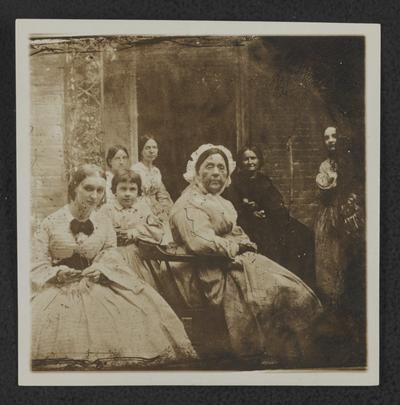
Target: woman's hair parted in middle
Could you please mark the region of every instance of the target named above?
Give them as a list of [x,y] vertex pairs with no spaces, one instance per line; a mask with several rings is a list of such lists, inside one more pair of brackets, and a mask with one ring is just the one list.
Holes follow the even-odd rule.
[[148,134],[142,135],[141,135],[138,140],[138,144],[139,156],[142,152],[144,147],[149,140],[152,140],[156,142],[158,146],[159,143],[158,140],[153,134],[149,133]]
[[116,194],[117,187],[119,183],[122,183],[137,184],[138,188],[138,196],[140,196],[142,192],[141,190],[142,184],[141,178],[139,174],[133,170],[125,169],[117,172],[112,179],[111,185],[111,189],[113,194]]
[[245,145],[238,151],[237,156],[237,160],[238,168],[242,170],[243,164],[243,156],[246,151],[251,151],[255,153],[259,161],[259,168],[261,168],[264,164],[264,159],[263,154],[261,150],[261,148],[256,145],[252,144],[249,144]]
[[79,184],[83,181],[88,177],[93,176],[98,176],[104,178],[106,181],[106,176],[104,170],[100,167],[94,164],[84,164],[80,165],[72,175],[71,179],[68,185],[68,197],[70,201],[74,201],[76,195],[75,191]]
[[205,151],[199,156],[195,165],[195,169],[198,174],[199,170],[202,163],[210,156],[216,154],[218,154],[222,156],[226,165],[227,170],[229,173],[229,166],[228,159],[224,152],[221,149],[217,148],[211,148]]
[[107,152],[106,158],[106,162],[109,168],[110,166],[111,168],[111,160],[113,159],[117,152],[121,150],[125,152],[128,158],[129,158],[129,154],[127,149],[125,146],[117,144],[110,147]]

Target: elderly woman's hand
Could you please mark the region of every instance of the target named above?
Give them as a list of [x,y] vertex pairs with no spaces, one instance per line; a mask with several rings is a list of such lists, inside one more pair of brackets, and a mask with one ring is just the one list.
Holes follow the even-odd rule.
[[239,244],[239,248],[238,255],[242,254],[246,252],[257,252],[257,246],[255,243],[248,241],[250,242],[240,242]]
[[235,259],[235,260],[227,264],[226,269],[230,271],[243,271],[243,265],[241,261]]

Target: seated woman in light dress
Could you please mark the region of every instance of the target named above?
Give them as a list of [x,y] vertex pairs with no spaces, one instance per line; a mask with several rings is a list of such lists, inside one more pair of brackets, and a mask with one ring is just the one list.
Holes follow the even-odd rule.
[[34,368],[56,363],[72,362],[90,367],[113,367],[121,364],[132,367],[161,364],[179,359],[195,357],[195,353],[180,321],[169,306],[158,293],[132,273],[116,250],[116,235],[110,221],[95,209],[103,197],[106,186],[105,174],[101,168],[88,164],[80,167],[74,174],[68,188],[69,203],[45,219],[35,237],[33,245],[33,263],[31,273],[32,295],[32,339],[31,354]]
[[[110,218],[117,235],[117,243],[119,251],[127,262],[130,268],[142,279],[156,289],[156,284],[152,274],[140,257],[138,249],[135,244],[138,239],[145,240],[156,243],[160,243],[163,238],[164,233],[162,223],[152,212],[146,201],[141,196],[141,178],[139,174],[131,170],[121,170],[113,177],[111,189],[115,197],[113,201],[102,206],[101,210],[106,216]],[[158,268],[158,264],[154,262],[153,268]]]
[[151,135],[140,136],[138,145],[139,147],[140,161],[132,166],[130,169],[140,174],[142,182],[142,190],[144,198],[150,207],[154,215],[158,217],[164,225],[164,231],[165,233],[163,241],[166,244],[172,241],[170,230],[168,224],[169,218],[169,214],[173,204],[172,200],[162,181],[162,176],[160,170],[153,164],[155,159],[158,157],[158,145],[156,139]]
[[106,157],[106,162],[109,169],[106,173],[107,186],[106,189],[106,198],[108,202],[112,201],[114,198],[114,194],[112,193],[111,186],[112,180],[114,175],[120,170],[129,169],[129,155],[128,151],[126,147],[122,145],[113,145],[108,149]]
[[182,295],[190,306],[195,307],[200,304],[205,297],[211,305],[222,307],[233,352],[239,357],[254,356],[261,360],[275,359],[286,364],[309,360],[313,322],[322,313],[322,306],[312,290],[299,278],[267,257],[255,253],[256,246],[236,223],[237,213],[231,202],[221,197],[221,193],[230,183],[230,177],[235,167],[231,154],[225,147],[208,144],[202,146],[192,154],[184,177],[190,184],[183,192],[172,208],[170,221],[173,237],[181,252],[201,255],[212,255],[225,258],[232,263],[226,266],[220,264],[201,262],[194,267],[193,263],[174,263],[173,272]]

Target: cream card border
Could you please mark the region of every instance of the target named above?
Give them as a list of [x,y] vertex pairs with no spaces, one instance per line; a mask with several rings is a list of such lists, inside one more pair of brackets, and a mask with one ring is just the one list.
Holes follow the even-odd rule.
[[[20,385],[245,385],[379,385],[379,197],[380,175],[380,25],[373,24],[254,22],[164,21],[124,20],[16,20],[16,36],[17,166],[18,278],[18,367]],[[133,35],[190,36],[213,35],[295,36],[364,36],[366,45],[366,90],[366,113],[367,225],[367,330],[368,364],[367,370],[356,370],[236,371],[222,371],[106,372],[32,372],[30,368],[30,295],[29,277],[30,267],[30,182],[31,178],[30,151],[29,39],[31,35],[38,36]]]

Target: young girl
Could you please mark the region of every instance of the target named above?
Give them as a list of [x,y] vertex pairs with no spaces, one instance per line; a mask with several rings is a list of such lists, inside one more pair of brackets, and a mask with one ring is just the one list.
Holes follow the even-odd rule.
[[117,243],[118,249],[132,270],[142,279],[155,288],[155,282],[151,273],[139,256],[139,252],[135,242],[139,239],[160,243],[164,235],[162,223],[152,212],[145,200],[141,196],[141,178],[139,174],[131,170],[121,170],[112,178],[111,189],[115,197],[113,201],[103,206],[102,210],[105,215],[110,218],[117,234]]

